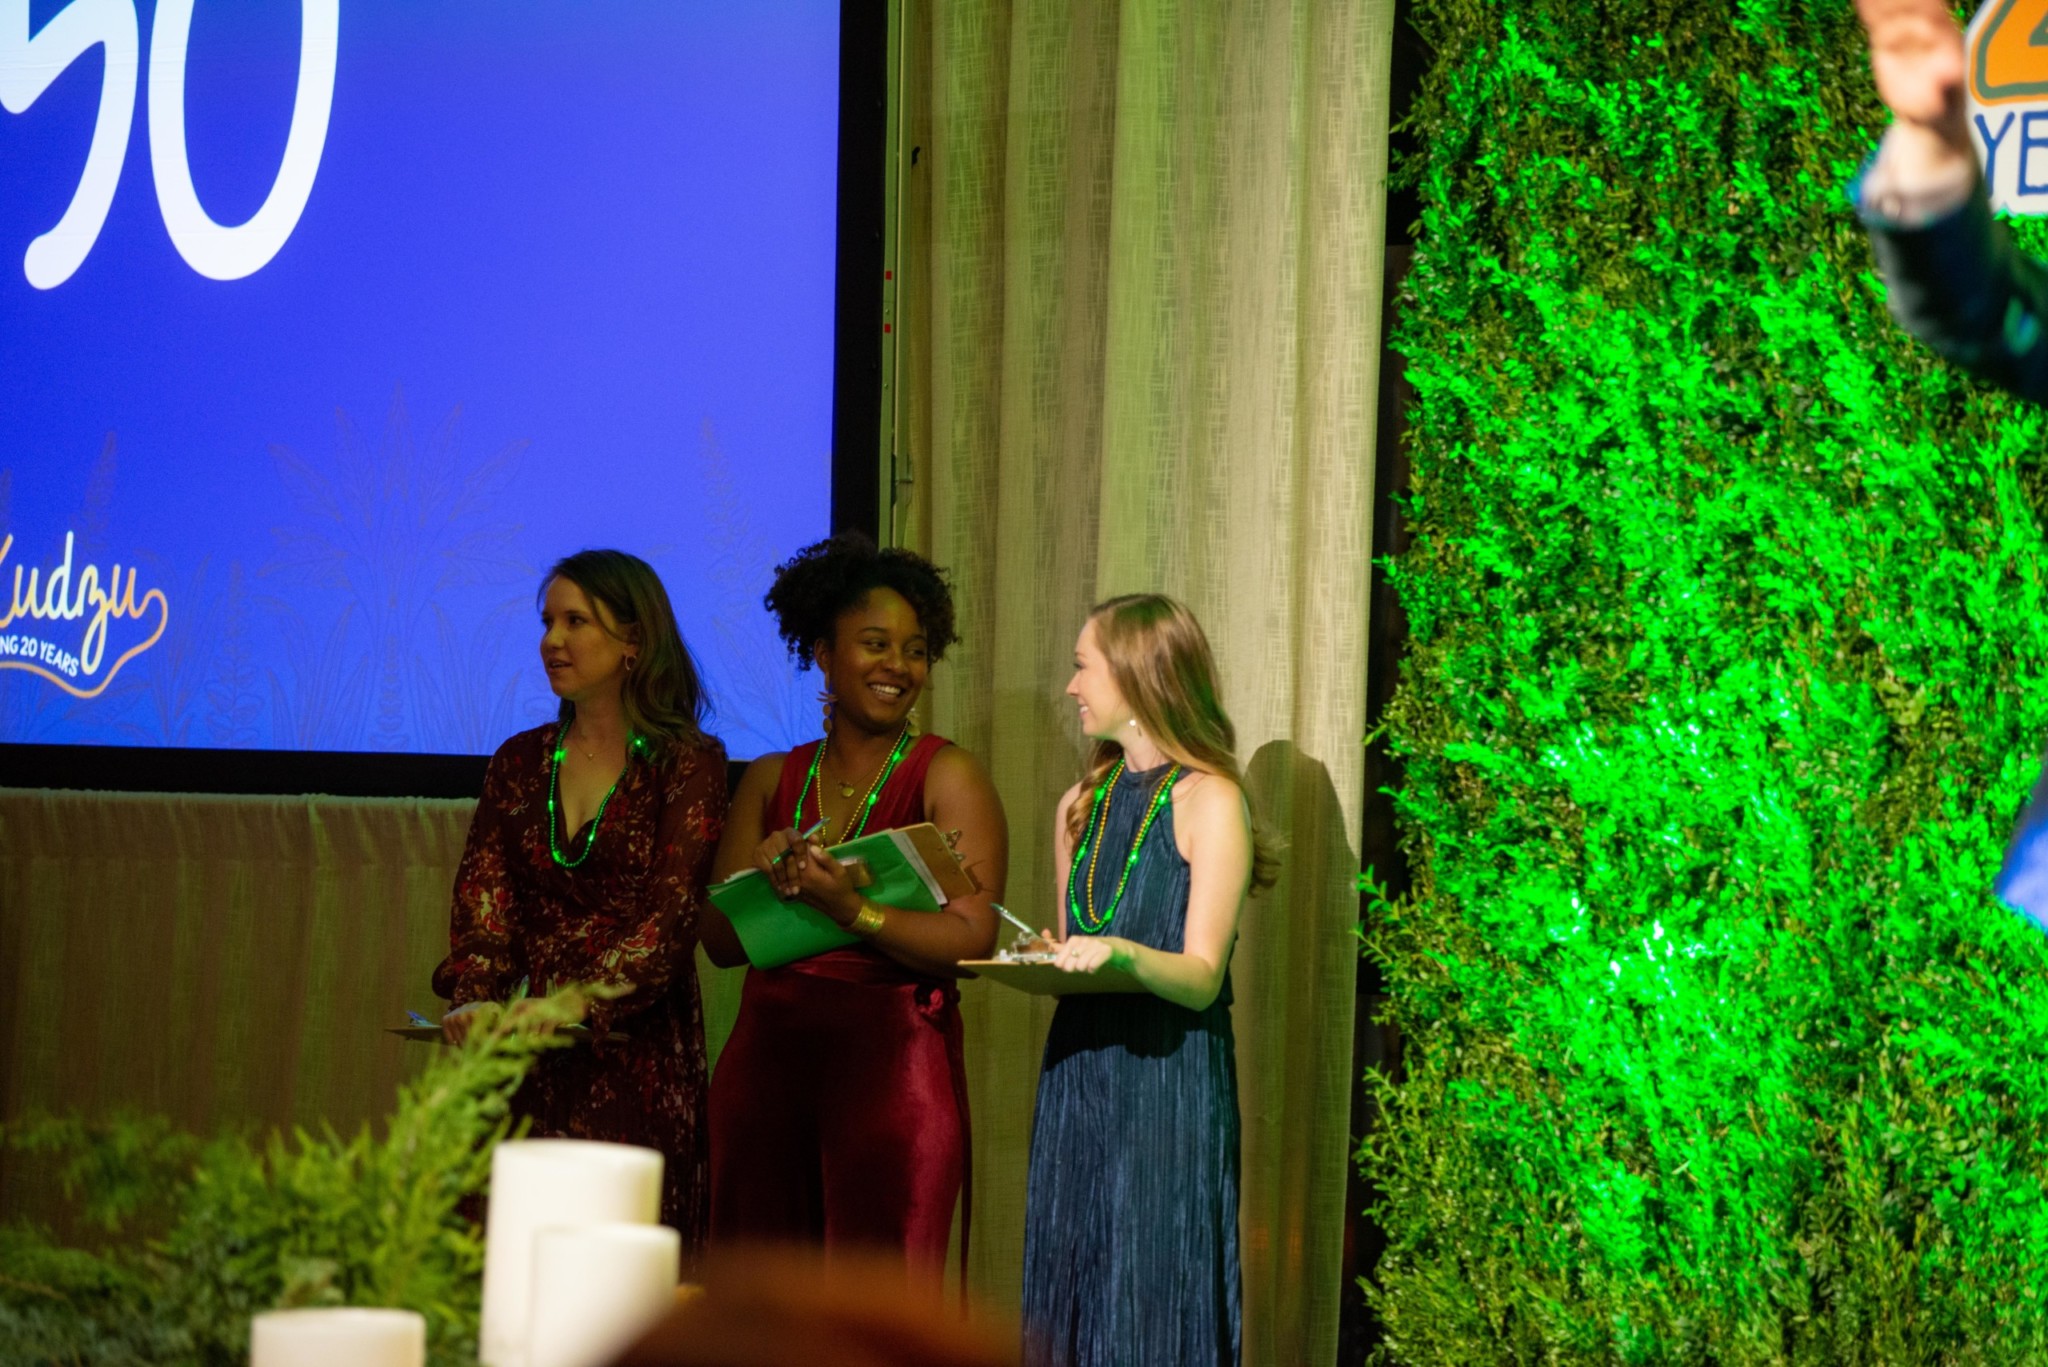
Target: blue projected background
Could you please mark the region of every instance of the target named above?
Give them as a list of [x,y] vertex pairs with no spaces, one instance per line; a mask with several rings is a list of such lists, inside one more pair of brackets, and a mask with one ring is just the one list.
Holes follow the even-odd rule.
[[[78,0],[73,5],[0,1],[0,679],[0,741],[480,753],[554,711],[537,659],[536,580],[560,554],[603,544],[642,553],[661,571],[718,707],[712,724],[737,757],[790,744],[815,720],[760,604],[774,562],[828,529],[839,16],[830,0],[519,0],[163,0]],[[331,104],[318,142],[320,51],[301,68],[302,37],[318,48],[333,23]],[[112,194],[96,237],[89,228],[94,169]],[[178,72],[183,71],[183,166],[175,153]],[[132,116],[118,121],[124,80],[132,78]]]

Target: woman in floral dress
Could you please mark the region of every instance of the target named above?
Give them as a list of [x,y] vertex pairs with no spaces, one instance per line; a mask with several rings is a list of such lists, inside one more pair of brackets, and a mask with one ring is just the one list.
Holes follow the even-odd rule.
[[592,1001],[587,1017],[593,1043],[549,1052],[540,1058],[513,1101],[536,1135],[612,1141],[652,1147],[666,1156],[662,1218],[681,1233],[688,1253],[702,1246],[707,1216],[706,1079],[701,1002],[693,959],[707,875],[721,833],[727,790],[724,748],[701,730],[701,689],[664,588],[646,562],[619,551],[591,550],[561,560],[542,583],[540,658],[561,704],[558,720],[511,737],[493,755],[455,882],[448,955],[433,974],[433,989],[451,1002],[443,1033],[458,1042],[481,1005],[586,983],[625,989],[622,996]]

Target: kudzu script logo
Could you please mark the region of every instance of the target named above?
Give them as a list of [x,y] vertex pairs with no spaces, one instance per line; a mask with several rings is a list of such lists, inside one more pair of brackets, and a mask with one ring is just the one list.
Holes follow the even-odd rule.
[[[114,563],[104,576],[95,564],[74,564],[75,535],[66,532],[61,560],[48,567],[13,564],[7,608],[0,616],[0,670],[21,670],[36,674],[81,700],[100,696],[129,661],[153,647],[162,638],[168,622],[168,600],[161,588],[141,588],[137,568]],[[4,574],[16,541],[11,534],[0,540],[0,574]],[[118,646],[120,651],[108,664],[108,651]],[[117,624],[135,623],[117,631]]]
[[[188,41],[195,0],[158,0],[151,26],[147,74],[149,154],[157,201],[172,243],[192,268],[213,280],[236,280],[258,271],[276,255],[297,225],[312,189],[327,136],[335,76],[339,0],[303,0],[299,71],[287,143],[272,187],[254,216],[236,227],[215,223],[197,199],[187,155],[184,99]],[[139,24],[132,0],[72,0],[32,34],[29,0],[0,0],[0,106],[17,115],[27,110],[63,73],[95,47],[103,49],[104,65],[97,117],[77,188],[57,224],[29,243],[22,263],[32,286],[48,290],[68,280],[90,254],[108,215],[128,150],[137,91],[142,79]]]

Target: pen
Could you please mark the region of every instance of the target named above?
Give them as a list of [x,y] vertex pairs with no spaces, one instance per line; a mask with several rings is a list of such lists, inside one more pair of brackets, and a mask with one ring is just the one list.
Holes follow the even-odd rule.
[[797,835],[795,843],[777,855],[774,861],[778,865],[784,860],[789,858],[803,847],[807,846],[813,836],[817,835],[826,825],[826,820],[822,817],[807,830]]
[[1027,925],[1000,903],[990,902],[991,906],[1001,917],[1027,936],[1034,938],[1039,937],[1039,932]]

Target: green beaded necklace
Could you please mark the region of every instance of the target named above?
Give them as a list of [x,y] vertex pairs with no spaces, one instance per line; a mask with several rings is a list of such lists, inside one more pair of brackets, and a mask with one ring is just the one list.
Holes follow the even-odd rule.
[[[1091,935],[1103,933],[1114,919],[1152,823],[1171,797],[1172,784],[1183,767],[1176,761],[1157,784],[1121,870],[1106,912],[1096,916],[1095,877],[1100,854],[1100,837],[1107,818],[1109,802],[1115,785],[1125,770],[1125,760],[1120,757],[1104,783],[1095,790],[1082,840],[1077,846],[1069,872],[1068,897],[1070,916],[1079,931]],[[1086,910],[1075,893],[1086,861]]]
[[[564,857],[557,836],[557,794],[559,769],[567,747],[560,742],[568,730],[564,727],[552,755],[549,793],[547,803],[549,850],[554,863],[560,867],[574,869],[587,860],[594,848],[604,813],[626,771],[622,769],[608,790],[592,820],[590,835],[581,854],[572,859]],[[633,757],[644,753],[646,743],[644,738],[635,733],[628,741],[628,768]]]
[[[833,843],[842,844],[864,833],[870,815],[889,779],[905,754],[912,727],[907,720],[885,763]],[[794,809],[796,823],[800,825],[805,799],[810,793],[819,773],[820,766],[830,736],[820,741],[811,761]],[[818,817],[821,822],[825,820],[821,788],[817,800]]]

